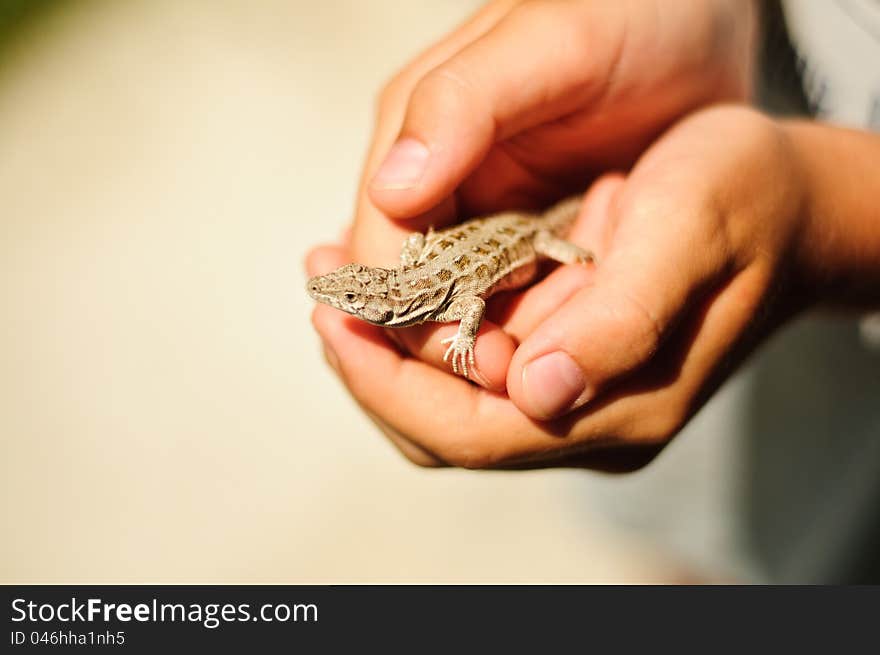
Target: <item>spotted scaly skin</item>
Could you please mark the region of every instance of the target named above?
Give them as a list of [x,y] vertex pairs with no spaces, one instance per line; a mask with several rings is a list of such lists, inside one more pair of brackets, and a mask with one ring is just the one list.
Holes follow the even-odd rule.
[[522,287],[535,279],[540,259],[549,259],[566,264],[584,264],[594,261],[593,254],[563,239],[580,210],[580,198],[568,198],[541,214],[506,212],[467,221],[444,230],[411,234],[402,246],[400,266],[392,269],[367,267],[359,264],[348,264],[328,274],[312,278],[307,285],[308,292],[316,300],[346,312],[372,324],[391,328],[404,327],[426,322],[460,322],[457,335],[442,341],[449,344],[443,359],[452,363],[453,372],[468,377],[468,366],[475,370],[474,347],[477,333],[485,312],[486,300],[495,292]]

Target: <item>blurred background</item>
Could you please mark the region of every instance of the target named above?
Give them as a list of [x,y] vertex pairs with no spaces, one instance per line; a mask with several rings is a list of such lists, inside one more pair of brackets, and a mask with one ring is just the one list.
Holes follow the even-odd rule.
[[[334,238],[350,218],[361,161],[367,147],[376,92],[397,67],[476,8],[474,0],[398,1],[176,0],[0,0],[0,440],[2,473],[0,583],[194,582],[672,582],[698,580],[821,580],[830,546],[806,541],[798,525],[773,536],[780,517],[811,515],[811,497],[759,487],[755,462],[786,461],[787,447],[739,436],[792,431],[770,399],[793,374],[823,376],[775,342],[760,360],[736,376],[654,464],[633,476],[613,477],[578,471],[495,473],[417,469],[403,460],[364,417],[324,365],[308,319],[312,303],[303,290],[302,258],[309,245]],[[792,338],[853,341],[853,324],[796,327]],[[791,413],[802,418],[794,438],[802,443],[816,421],[802,411],[810,397],[798,396]],[[809,523],[820,535],[838,535],[850,525],[831,507],[830,524]],[[876,469],[863,464],[858,483],[872,486]],[[860,388],[877,383],[876,357]],[[791,563],[792,548],[806,543],[807,552]],[[828,388],[817,382],[816,398],[827,398]],[[766,407],[772,426],[756,423]]]

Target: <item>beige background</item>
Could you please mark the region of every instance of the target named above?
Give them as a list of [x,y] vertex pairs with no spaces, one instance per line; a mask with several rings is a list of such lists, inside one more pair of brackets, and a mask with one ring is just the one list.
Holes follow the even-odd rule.
[[350,215],[356,179],[368,138],[375,90],[396,67],[471,11],[474,2],[359,2],[93,0],[58,4],[30,21],[0,49],[0,443],[2,448],[0,582],[650,581],[673,579],[674,571],[634,544],[618,539],[580,502],[585,472],[493,474],[419,470],[404,462],[365,420],[323,364],[310,324],[301,261],[308,245],[334,237]]

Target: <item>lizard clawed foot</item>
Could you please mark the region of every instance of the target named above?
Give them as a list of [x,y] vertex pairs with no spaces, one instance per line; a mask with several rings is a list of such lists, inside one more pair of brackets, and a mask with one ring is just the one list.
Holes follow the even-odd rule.
[[474,372],[476,372],[474,349],[475,342],[474,338],[457,334],[454,336],[441,340],[441,344],[450,344],[443,357],[444,362],[451,360],[454,373],[463,375],[466,379],[468,376],[468,364],[470,364]]

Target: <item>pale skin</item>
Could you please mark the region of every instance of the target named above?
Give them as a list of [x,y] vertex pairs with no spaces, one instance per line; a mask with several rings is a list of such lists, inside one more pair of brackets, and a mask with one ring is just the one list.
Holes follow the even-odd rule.
[[589,189],[570,240],[597,253],[599,267],[562,266],[526,291],[492,300],[475,349],[482,387],[452,376],[443,362],[443,340],[455,333],[455,325],[422,325],[391,333],[320,305],[312,316],[330,362],[357,401],[410,460],[422,465],[451,465],[479,468],[576,466],[625,471],[645,464],[673,437],[742,359],[776,327],[795,313],[822,303],[864,310],[880,306],[880,137],[816,124],[774,121],[747,107],[712,103],[746,99],[754,28],[753,8],[746,2],[665,2],[661,21],[651,2],[582,2],[493,3],[403,71],[384,93],[351,235],[345,244],[316,248],[306,263],[312,276],[353,260],[380,265],[395,259],[405,235],[415,229],[513,205],[544,204],[580,185]]

